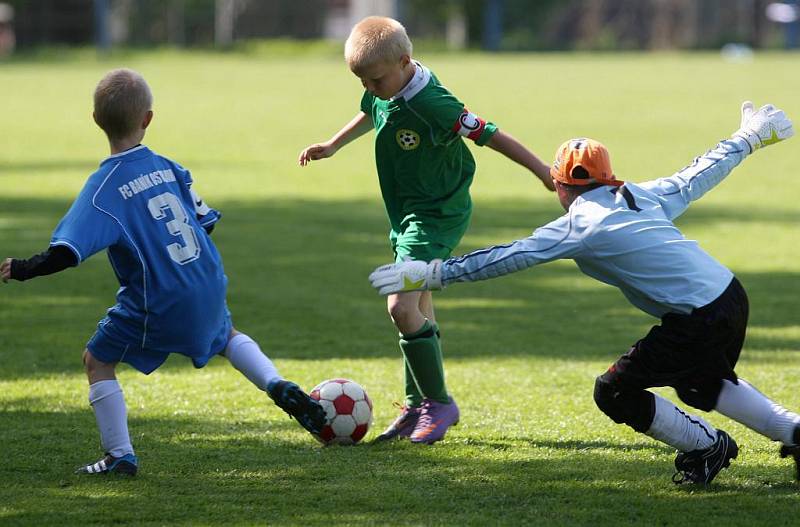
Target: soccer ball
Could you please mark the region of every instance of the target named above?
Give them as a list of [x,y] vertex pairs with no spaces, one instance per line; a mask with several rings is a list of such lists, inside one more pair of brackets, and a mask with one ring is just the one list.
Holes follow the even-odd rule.
[[330,379],[322,382],[311,390],[310,397],[318,401],[326,413],[326,423],[322,430],[321,434],[315,437],[325,445],[334,444],[353,445],[365,436],[372,422],[372,403],[366,392],[359,384],[347,379]]

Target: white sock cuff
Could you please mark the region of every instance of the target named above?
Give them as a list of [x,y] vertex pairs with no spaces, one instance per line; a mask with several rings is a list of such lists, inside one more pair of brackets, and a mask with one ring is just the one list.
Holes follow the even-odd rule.
[[90,405],[93,405],[99,401],[122,391],[121,386],[115,378],[111,380],[104,380],[95,382],[89,386],[89,401]]
[[246,334],[242,333],[239,333],[230,339],[229,338],[228,344],[225,350],[225,357],[230,357],[229,353],[244,344],[251,343],[256,344],[254,340]]
[[239,371],[256,386],[263,391],[267,391],[270,383],[281,378],[273,363],[262,351],[257,343],[247,335],[240,333],[230,339],[225,354],[231,365]]
[[793,444],[795,427],[800,426],[800,416],[775,403],[746,381],[740,378],[737,385],[726,380],[723,383],[717,405],[716,410],[759,433],[775,441],[780,441],[786,444]]
[[652,424],[645,434],[653,438],[663,442],[683,452],[688,452],[693,450],[705,448],[713,444],[717,437],[716,429],[699,416],[688,414],[676,406],[670,401],[653,393],[655,400],[655,413]]

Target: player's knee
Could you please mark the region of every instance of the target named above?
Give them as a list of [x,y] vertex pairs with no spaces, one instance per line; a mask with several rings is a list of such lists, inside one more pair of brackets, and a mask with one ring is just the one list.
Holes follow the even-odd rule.
[[94,382],[101,380],[111,379],[115,378],[115,363],[106,363],[99,360],[88,350],[85,350],[83,354],[83,360],[85,371],[90,382]]
[[406,324],[412,317],[414,312],[414,308],[399,300],[400,299],[396,299],[388,304],[388,312],[391,318],[397,326],[405,326]]
[[698,382],[676,387],[676,392],[680,400],[691,407],[708,412],[715,409],[722,386],[722,379],[712,381],[705,380]]
[[90,374],[96,370],[99,362],[91,353],[88,349],[84,350],[82,358],[83,362],[84,368],[87,374]]
[[598,408],[615,422],[620,424],[625,421],[621,418],[623,412],[620,406],[619,393],[611,384],[607,382],[601,377],[597,377],[594,389],[594,400]]
[[652,422],[654,410],[653,395],[645,390],[627,391],[618,389],[601,376],[596,379],[594,394],[594,400],[599,409],[616,423],[621,424],[626,424],[638,432],[644,432],[649,428]]

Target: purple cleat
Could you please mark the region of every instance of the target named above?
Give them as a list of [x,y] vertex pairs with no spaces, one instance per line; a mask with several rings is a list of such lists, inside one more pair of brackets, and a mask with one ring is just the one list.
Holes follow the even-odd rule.
[[458,407],[455,402],[451,397],[448,404],[428,399],[423,400],[421,413],[413,432],[410,437],[411,443],[431,444],[442,439],[450,426],[454,426],[458,423],[460,414]]
[[409,437],[413,432],[421,414],[421,408],[415,407],[409,407],[405,405],[401,407],[401,413],[376,439],[376,441],[385,441],[397,438],[405,437]]

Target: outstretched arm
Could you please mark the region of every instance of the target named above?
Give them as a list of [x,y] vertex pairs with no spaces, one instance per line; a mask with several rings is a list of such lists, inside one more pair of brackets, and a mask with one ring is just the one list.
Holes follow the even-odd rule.
[[720,142],[716,147],[695,159],[693,163],[669,177],[639,184],[642,187],[658,195],[670,219],[674,219],[685,211],[691,202],[698,199],[721,182],[745,157],[759,148],[770,145],[788,138],[794,134],[792,123],[786,116],[784,112],[771,105],[765,105],[756,112],[751,102],[747,100],[742,106],[741,128],[732,135],[731,139]]
[[744,141],[734,138],[720,142],[715,148],[694,159],[692,163],[671,176],[637,184],[657,195],[665,212],[670,220],[680,216],[689,206],[691,202],[697,200],[723,180],[748,154],[748,147]]
[[469,282],[485,280],[524,270],[533,266],[558,259],[579,257],[585,250],[582,241],[582,232],[573,225],[572,217],[568,214],[536,230],[532,236],[506,244],[489,247],[443,261],[435,260],[428,263],[423,261],[410,261],[382,266],[376,269],[369,277],[371,284],[382,295],[415,290],[436,290],[455,282]]
[[298,163],[302,166],[306,166],[310,161],[327,158],[332,156],[340,149],[349,143],[368,132],[372,127],[371,119],[365,112],[360,112],[327,142],[314,144],[307,147],[301,152],[298,159]]
[[0,265],[0,278],[4,283],[11,279],[22,281],[39,276],[49,275],[63,270],[69,267],[78,265],[77,255],[67,247],[62,245],[56,245],[43,252],[28,259],[20,259],[6,258]]
[[487,143],[489,147],[530,170],[538,177],[546,188],[551,191],[555,190],[549,171],[549,166],[543,162],[532,152],[513,137],[499,129]]

